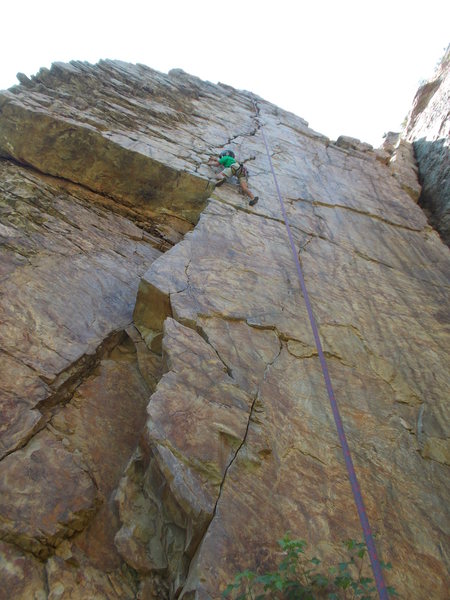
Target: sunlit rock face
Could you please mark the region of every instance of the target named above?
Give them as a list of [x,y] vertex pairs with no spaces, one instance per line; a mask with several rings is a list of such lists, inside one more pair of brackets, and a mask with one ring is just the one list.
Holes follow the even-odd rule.
[[[403,598],[446,598],[448,562],[448,352],[449,251],[385,160],[366,143],[343,136],[335,143],[308,128],[307,122],[249,93],[201,81],[178,70],[165,75],[140,65],[106,61],[94,66],[84,63],[58,64],[0,95],[1,316],[0,545],[3,598],[153,598],[217,599],[238,570],[273,568],[278,552],[276,541],[287,531],[305,540],[326,563],[340,556],[341,540],[362,537],[320,368],[261,134],[264,128],[318,325],[332,380],[380,556],[395,567],[386,577]],[[231,147],[250,172],[249,185],[260,201],[251,208],[233,180],[214,192],[207,157]]]
[[417,162],[415,157],[413,144],[405,140],[400,133],[392,132],[388,132],[384,137],[384,142],[381,149],[377,151],[379,158],[385,162],[389,167],[393,175],[398,181],[403,190],[407,192],[414,201],[418,202],[421,192],[421,187],[418,177],[418,169]]
[[404,134],[406,140],[413,143],[422,186],[421,204],[427,212],[431,223],[440,233],[445,242],[450,246],[450,104],[450,46],[449,46],[436,69],[435,73],[431,79],[423,84],[417,92],[409,115]]

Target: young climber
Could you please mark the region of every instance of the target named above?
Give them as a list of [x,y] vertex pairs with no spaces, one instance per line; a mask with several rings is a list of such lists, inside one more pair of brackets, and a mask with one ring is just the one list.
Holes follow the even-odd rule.
[[217,166],[223,166],[224,168],[220,173],[215,176],[217,180],[216,187],[222,185],[228,177],[237,176],[241,190],[250,198],[249,205],[252,206],[256,204],[259,198],[250,191],[248,187],[248,173],[245,166],[236,161],[233,151],[229,150],[225,150],[219,154],[219,158],[213,157],[209,159],[208,163]]

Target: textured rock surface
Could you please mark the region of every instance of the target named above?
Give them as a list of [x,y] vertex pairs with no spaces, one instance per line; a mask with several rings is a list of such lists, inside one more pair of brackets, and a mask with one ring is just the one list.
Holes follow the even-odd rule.
[[[191,150],[191,146],[197,147],[204,153],[203,143],[190,122],[190,115],[194,112],[198,93],[195,85],[181,86],[180,90],[166,77],[158,77],[155,71],[151,82],[147,80],[150,69],[138,66],[131,72],[125,64],[103,62],[95,71],[83,63],[55,65],[51,71],[43,69],[25,89],[19,86],[1,94],[2,127],[0,138],[1,154],[33,166],[41,171],[73,181],[137,207],[148,216],[153,216],[155,212],[164,212],[192,220],[204,204],[211,188],[207,180],[192,176],[201,162]],[[185,140],[184,148],[180,148],[180,138]],[[165,135],[169,128],[172,136]]]
[[[260,382],[245,441],[222,486],[215,514],[191,567],[187,589],[199,590],[199,598],[218,597],[217,582],[230,580],[232,572],[268,559],[273,551],[273,540],[290,527],[319,546],[345,537],[344,530],[358,536],[357,518],[350,506],[348,485],[301,296],[294,293],[284,230],[279,222],[213,201],[204,213],[195,231],[167,255],[157,260],[141,284],[141,297],[146,297],[148,284],[169,295],[173,317],[200,331],[217,351],[232,374],[243,372]],[[446,534],[445,507],[437,508],[446,494],[446,466],[426,461],[428,442],[434,449],[434,460],[448,462],[440,453],[440,444],[446,444],[446,399],[448,380],[442,348],[448,346],[447,336],[434,322],[445,301],[446,277],[440,270],[442,247],[435,236],[373,221],[373,238],[345,237],[338,224],[368,233],[363,221],[372,217],[357,213],[343,223],[331,208],[318,210],[333,234],[309,237],[296,229],[298,247],[305,246],[301,256],[328,355],[333,378],[366,492],[366,501],[379,534],[383,553],[397,564],[404,564],[412,542],[426,558],[437,579],[421,579],[420,566],[402,590],[407,597],[422,597],[430,588],[437,597],[443,597],[445,575],[440,566],[440,541]],[[258,334],[271,332],[279,338],[265,364],[263,377],[252,338],[241,331],[254,328]],[[416,263],[404,269],[398,260],[403,251],[417,250]],[[425,295],[434,307],[430,313],[416,311]],[[437,268],[426,271],[423,253],[431,252]],[[308,223],[308,203],[299,203],[298,224],[304,211]],[[433,543],[419,531],[440,531]],[[209,324],[222,318],[227,334]],[[433,493],[417,492],[428,488],[429,477],[433,480]],[[190,462],[189,470],[200,476],[201,471]],[[420,209],[412,208],[413,220],[420,217]],[[222,276],[225,287],[212,286]],[[410,533],[410,516],[418,534]],[[191,453],[186,451],[182,460],[187,464]],[[163,277],[166,256],[170,266]],[[232,351],[245,347],[247,355]],[[412,325],[420,319],[419,330]],[[327,553],[338,552],[333,545]],[[175,488],[175,498],[183,492]],[[405,494],[411,499],[405,507]],[[393,247],[386,241],[396,239]],[[412,349],[422,347],[419,355]]]
[[430,221],[439,232],[446,243],[450,246],[450,151],[449,147],[450,133],[450,46],[449,46],[433,76],[430,80],[420,87],[414,99],[413,106],[408,116],[408,121],[403,135],[407,141],[413,143],[422,185],[422,194],[420,202],[430,216]]
[[3,600],[8,600],[12,598],[29,598],[35,600],[47,600],[47,595],[45,588],[45,569],[42,563],[32,556],[24,554],[15,547],[4,542],[0,542],[0,560],[2,579],[2,585],[0,588],[0,598]]
[[400,133],[389,132],[385,135],[385,139],[382,148],[386,153],[385,160],[392,172],[402,187],[411,197],[414,201],[418,201],[421,193],[421,187],[418,178],[418,169],[414,153],[413,145],[402,138]]
[[[91,478],[76,454],[69,452],[48,433],[40,433],[24,448],[4,458],[2,462],[0,491],[1,495],[0,507],[1,517],[0,534],[3,539],[14,542],[22,548],[44,557],[66,537],[84,528],[96,506],[96,490]],[[51,494],[48,485],[48,481],[52,482]]]
[[[165,76],[145,67],[107,61],[94,66],[83,63],[60,64],[0,96],[2,326],[0,333],[3,407],[0,519],[2,574],[21,598],[166,598],[216,598],[238,570],[273,566],[277,539],[287,531],[306,540],[325,561],[339,553],[340,540],[361,535],[303,300],[301,296],[259,130],[263,122],[288,213],[364,496],[382,558],[395,566],[388,579],[405,599],[446,598],[448,561],[448,353],[449,252],[417,206],[371,146],[342,135],[337,144],[309,129],[305,121],[258,98],[256,115],[251,94],[201,81],[176,70]],[[261,198],[252,209],[231,182],[210,195],[212,170],[205,165],[209,153],[231,146],[251,171],[250,186]]]
[[58,182],[47,180],[29,170],[0,161],[0,199],[2,222],[0,226],[2,267],[2,295],[0,301],[0,359],[5,377],[0,381],[2,412],[8,416],[0,430],[0,448],[3,455],[18,447],[43,424],[42,413],[44,408],[62,401],[72,392],[82,376],[109,347],[117,343],[117,333],[130,323],[139,277],[160,253],[146,241],[146,233],[128,220],[94,204],[96,195],[78,189],[68,190]]

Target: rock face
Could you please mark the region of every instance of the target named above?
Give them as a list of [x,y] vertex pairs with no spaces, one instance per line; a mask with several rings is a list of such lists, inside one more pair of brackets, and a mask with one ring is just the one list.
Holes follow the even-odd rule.
[[430,221],[439,232],[446,243],[450,246],[450,151],[449,147],[450,133],[450,45],[439,64],[433,77],[420,87],[414,99],[403,136],[407,142],[413,143],[415,154],[419,169],[422,191],[420,202],[430,216]]
[[414,201],[418,202],[421,192],[421,187],[418,177],[418,168],[412,143],[406,141],[400,133],[392,132],[387,132],[382,148],[383,155],[380,158],[386,162],[389,166],[393,175],[398,181],[400,185],[410,196]]
[[[1,380],[0,543],[3,598],[151,598],[217,599],[238,570],[274,567],[278,539],[287,531],[307,542],[324,561],[336,560],[343,538],[362,538],[318,359],[260,132],[263,125],[306,280],[353,457],[381,557],[395,566],[386,578],[405,599],[445,598],[447,593],[449,504],[448,325],[449,252],[401,183],[368,144],[343,136],[335,143],[309,129],[306,122],[246,92],[204,82],[177,70],[164,75],[143,66],[107,61],[94,66],[83,63],[58,64],[0,95],[1,317]],[[207,157],[228,146],[250,170],[250,187],[261,199],[251,208],[232,181],[213,192]]]

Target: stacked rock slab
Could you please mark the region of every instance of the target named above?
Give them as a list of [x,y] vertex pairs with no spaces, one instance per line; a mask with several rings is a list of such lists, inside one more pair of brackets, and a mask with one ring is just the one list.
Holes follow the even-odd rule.
[[[340,556],[342,539],[362,537],[310,328],[259,130],[264,124],[353,456],[381,558],[395,567],[386,577],[403,598],[446,598],[448,562],[448,351],[449,252],[417,206],[369,146],[346,138],[337,145],[310,129],[306,122],[249,93],[201,81],[178,70],[164,75],[143,66],[106,61],[94,66],[83,63],[58,64],[0,95],[0,148],[2,176],[3,296],[2,359],[5,363],[4,396],[8,419],[1,437],[6,456],[0,463],[0,538],[4,576],[17,598],[217,598],[238,570],[274,568],[278,540],[286,531],[305,540],[326,563]],[[261,199],[252,209],[232,182],[213,192],[207,157],[230,146],[250,170],[250,187]]]

